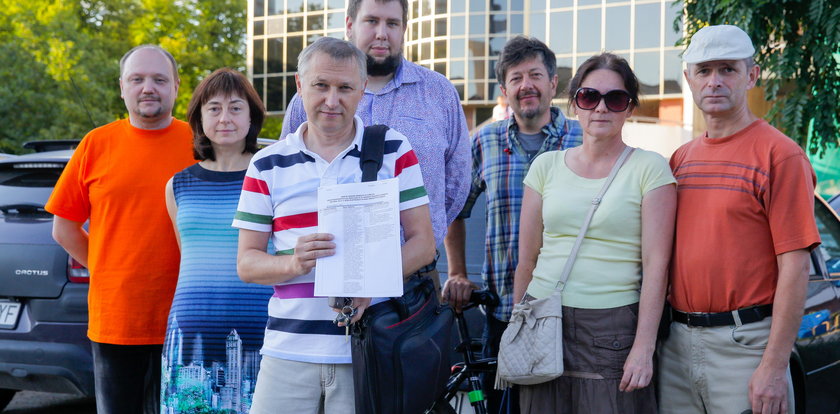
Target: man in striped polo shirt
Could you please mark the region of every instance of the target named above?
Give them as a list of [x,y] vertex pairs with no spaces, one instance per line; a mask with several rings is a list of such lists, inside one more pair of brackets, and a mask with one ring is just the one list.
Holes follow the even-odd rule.
[[[408,136],[409,140],[419,159],[425,186],[430,200],[430,212],[437,246],[443,242],[449,225],[461,211],[470,187],[470,136],[458,93],[450,81],[441,74],[407,60],[403,54],[409,7],[408,0],[347,0],[346,38],[366,54],[368,82],[356,113],[367,125],[383,124]],[[284,138],[308,118],[300,94],[296,94],[288,104],[280,137]],[[424,269],[424,273],[439,285],[439,275],[434,265]]]
[[[313,296],[316,259],[334,254],[336,247],[331,234],[317,233],[317,190],[319,186],[362,181],[359,161],[364,125],[355,112],[364,92],[367,76],[365,55],[351,44],[339,39],[323,37],[307,47],[299,56],[296,84],[309,120],[283,140],[258,152],[249,165],[233,226],[240,228],[238,266],[239,277],[248,282],[274,285],[275,292],[269,303],[269,318],[251,413],[290,412],[354,413],[354,398],[350,344],[343,329],[332,324],[335,314],[325,298]],[[385,152],[378,179],[399,178],[400,198],[400,221],[405,241],[402,247],[403,276],[410,275],[434,260],[435,245],[426,193],[416,155],[404,135],[390,129],[385,136]],[[354,298],[357,313],[352,322],[359,320],[372,298]],[[277,253],[272,255],[265,252],[270,238]]]

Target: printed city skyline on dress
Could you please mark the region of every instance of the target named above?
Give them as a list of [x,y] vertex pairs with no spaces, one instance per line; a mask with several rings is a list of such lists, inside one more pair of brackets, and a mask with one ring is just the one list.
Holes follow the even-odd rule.
[[[161,414],[174,414],[184,412],[214,414],[218,413],[233,414],[247,414],[250,408],[260,361],[259,349],[244,349],[241,338],[235,328],[224,338],[207,338],[211,343],[218,340],[225,344],[225,360],[204,360],[203,340],[200,333],[196,337],[189,361],[184,359],[183,336],[175,318],[166,342],[168,349],[163,355],[162,364],[163,379],[161,391]],[[172,360],[168,360],[167,355],[176,355]]]

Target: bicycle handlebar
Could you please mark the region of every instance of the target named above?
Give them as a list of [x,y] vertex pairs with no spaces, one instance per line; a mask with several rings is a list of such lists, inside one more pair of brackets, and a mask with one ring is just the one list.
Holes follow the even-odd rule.
[[499,296],[494,292],[487,289],[477,290],[472,291],[470,296],[469,303],[466,307],[478,306],[476,305],[494,306],[498,305],[500,302]]

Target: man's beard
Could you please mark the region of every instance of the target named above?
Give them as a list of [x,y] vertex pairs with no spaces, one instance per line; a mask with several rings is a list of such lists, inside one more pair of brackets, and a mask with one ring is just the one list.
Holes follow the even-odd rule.
[[389,55],[381,62],[377,62],[374,58],[367,54],[367,68],[368,76],[372,76],[375,77],[391,75],[398,69],[402,57],[400,53],[399,55]]
[[151,111],[147,110],[142,110],[138,108],[133,112],[139,116],[143,118],[158,118],[164,113],[164,109],[162,105]]
[[522,110],[520,115],[525,119],[533,119],[537,117],[540,113],[540,108],[532,108],[524,110]]
[[523,93],[516,97],[517,102],[521,99],[526,96],[534,96],[540,101],[537,107],[525,109],[520,108],[519,116],[525,119],[533,119],[539,116],[541,112],[542,106],[542,98],[540,93],[536,90],[530,90]]
[[[137,106],[134,111],[135,114],[143,118],[157,118],[162,114],[164,110],[164,106],[162,105],[162,101],[159,96],[148,95],[144,95],[144,98],[138,99]],[[159,105],[156,109],[150,110],[146,109],[146,110],[140,108],[143,99],[147,99],[148,98],[156,99],[155,100]]]

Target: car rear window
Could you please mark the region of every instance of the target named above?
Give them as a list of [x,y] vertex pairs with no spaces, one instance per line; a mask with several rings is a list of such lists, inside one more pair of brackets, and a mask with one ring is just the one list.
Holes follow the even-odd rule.
[[31,170],[11,171],[7,174],[0,173],[0,185],[4,186],[21,187],[54,187],[61,173],[61,170],[56,170]]
[[47,201],[63,169],[64,163],[22,163],[18,165],[12,164],[0,165],[0,206],[20,204],[38,205],[43,206]]

